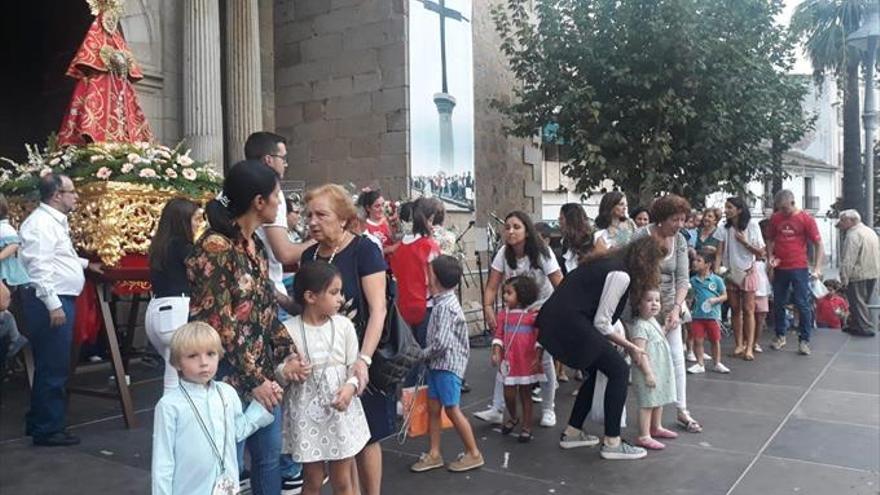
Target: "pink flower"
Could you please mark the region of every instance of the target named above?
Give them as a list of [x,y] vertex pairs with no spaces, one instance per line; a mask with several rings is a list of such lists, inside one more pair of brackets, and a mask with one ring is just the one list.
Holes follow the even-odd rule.
[[169,178],[174,179],[178,177],[178,175],[176,171],[171,168],[167,168],[165,171],[165,175]]
[[101,167],[96,173],[96,177],[100,179],[105,180],[109,179],[112,174],[112,170],[110,168],[106,167]]
[[45,168],[40,171],[40,176],[41,178],[46,176],[52,173],[52,170],[49,168]]
[[181,171],[182,175],[186,180],[193,181],[196,179],[197,175],[196,171],[194,169],[190,168],[185,168]]
[[187,167],[193,164],[195,162],[186,154],[179,156],[176,161],[182,166]]
[[156,171],[151,168],[145,168],[141,170],[140,169],[139,175],[140,177],[145,178],[155,178],[157,175]]
[[121,172],[124,174],[130,173],[134,168],[134,164],[128,162],[124,164],[123,164],[121,168]]

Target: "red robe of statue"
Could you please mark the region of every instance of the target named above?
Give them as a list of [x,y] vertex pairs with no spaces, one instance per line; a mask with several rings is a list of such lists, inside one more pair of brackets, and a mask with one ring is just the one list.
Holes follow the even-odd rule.
[[152,141],[153,135],[138,102],[133,82],[144,78],[115,22],[104,22],[105,13],[100,13],[90,27],[83,42],[68,68],[66,75],[78,79],[68,111],[65,116],[58,137],[58,145],[78,145],[90,142],[110,141],[123,142]]

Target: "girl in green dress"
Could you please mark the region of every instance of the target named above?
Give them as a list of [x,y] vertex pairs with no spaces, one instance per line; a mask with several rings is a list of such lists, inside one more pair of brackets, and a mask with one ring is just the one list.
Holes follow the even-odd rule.
[[632,383],[635,389],[640,412],[639,416],[640,434],[636,444],[647,449],[660,450],[666,446],[655,438],[669,439],[677,438],[677,433],[663,428],[661,422],[663,405],[675,402],[675,387],[672,358],[670,348],[664,332],[655,317],[659,313],[661,305],[659,289],[648,289],[638,296],[638,315],[630,329],[630,340],[647,354],[642,355],[632,373]]

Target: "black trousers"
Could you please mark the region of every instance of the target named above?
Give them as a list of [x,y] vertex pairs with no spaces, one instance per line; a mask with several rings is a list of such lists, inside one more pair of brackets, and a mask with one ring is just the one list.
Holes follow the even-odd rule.
[[596,372],[600,371],[605,374],[608,379],[604,397],[604,424],[605,436],[614,437],[620,436],[620,425],[622,412],[626,401],[629,372],[629,366],[620,354],[609,343],[590,367],[585,370],[588,375],[578,391],[568,424],[576,429],[581,429],[591,409],[596,380]]

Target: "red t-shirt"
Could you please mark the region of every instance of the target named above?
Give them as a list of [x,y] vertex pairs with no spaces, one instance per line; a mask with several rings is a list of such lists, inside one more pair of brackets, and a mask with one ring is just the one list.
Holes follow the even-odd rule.
[[398,310],[405,321],[412,326],[418,325],[424,319],[426,312],[428,292],[428,262],[440,253],[439,245],[432,237],[419,237],[411,243],[403,242],[391,256],[390,264],[398,285]]
[[839,329],[843,326],[841,317],[837,314],[838,310],[842,310],[848,314],[849,308],[847,301],[839,295],[835,294],[830,294],[816,301],[816,320],[818,326]]
[[810,241],[816,244],[822,242],[815,219],[803,210],[786,217],[780,212],[774,213],[769,220],[768,239],[774,242],[774,250],[773,254],[779,261],[778,269],[789,269],[808,268],[807,242]]
[[368,232],[373,235],[381,241],[383,248],[390,246],[394,242],[390,227],[387,221],[384,221],[379,224],[375,224],[369,220],[364,223]]

